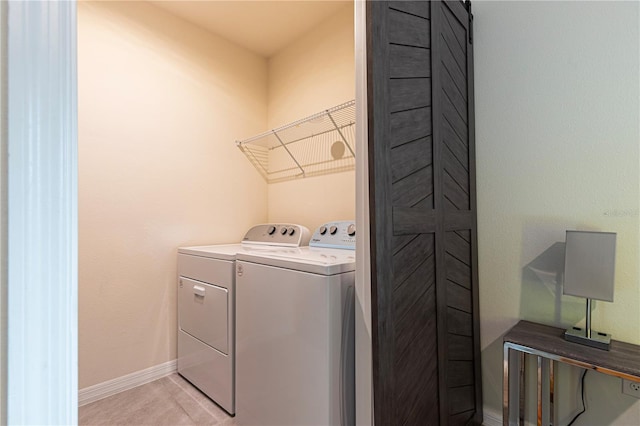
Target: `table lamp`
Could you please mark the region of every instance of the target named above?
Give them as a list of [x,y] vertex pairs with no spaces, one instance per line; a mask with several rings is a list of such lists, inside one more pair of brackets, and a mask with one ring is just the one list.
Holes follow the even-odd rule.
[[591,299],[613,302],[614,284],[616,233],[606,232],[572,231],[566,231],[565,264],[563,294],[586,298],[586,325],[584,329],[577,327],[572,327],[565,332],[565,340],[609,351],[611,337],[610,334],[591,331]]

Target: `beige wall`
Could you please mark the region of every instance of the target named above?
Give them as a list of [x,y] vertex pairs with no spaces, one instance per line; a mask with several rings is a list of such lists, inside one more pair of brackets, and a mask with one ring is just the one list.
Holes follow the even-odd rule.
[[[614,338],[640,344],[639,221],[640,95],[639,4],[633,2],[475,2],[475,31],[474,39],[480,301],[485,415],[501,418],[502,335],[521,318],[565,327],[584,321],[584,299],[562,296],[559,275],[563,267],[562,252],[548,249],[558,242],[564,242],[566,229],[599,230],[618,232],[615,295],[615,303],[597,302],[593,317],[594,329],[612,333]],[[587,411],[576,424],[635,425],[640,417],[640,402],[621,393],[620,380],[590,371],[586,381]],[[579,369],[560,368],[555,405],[559,411],[558,424],[567,424],[580,407],[578,390]]]
[[[354,31],[354,19],[353,4],[348,4],[343,9],[314,28],[305,35],[269,59],[268,68],[268,128],[272,129],[332,107],[355,98]],[[303,224],[312,231],[323,223],[332,220],[355,220],[355,175],[352,171],[272,184],[268,188],[268,200],[269,222],[293,222]]]
[[79,384],[82,388],[176,359],[176,246],[239,241],[247,228],[267,219],[266,185],[235,146],[234,141],[264,131],[267,121],[267,61],[144,2],[81,2],[78,8],[79,149]]

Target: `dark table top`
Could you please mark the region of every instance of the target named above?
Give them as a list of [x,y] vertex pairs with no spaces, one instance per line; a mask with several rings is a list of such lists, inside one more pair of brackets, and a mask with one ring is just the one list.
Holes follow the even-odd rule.
[[640,380],[640,346],[628,343],[612,340],[609,351],[594,348],[564,340],[564,329],[522,320],[506,333],[503,339],[504,343],[512,343],[564,358],[589,364],[596,370],[610,370],[610,372],[602,371],[606,373],[617,372],[636,377]]

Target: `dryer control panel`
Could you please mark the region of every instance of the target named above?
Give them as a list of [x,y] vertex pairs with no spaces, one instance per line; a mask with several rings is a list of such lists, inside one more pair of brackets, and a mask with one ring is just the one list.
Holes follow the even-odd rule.
[[242,241],[243,244],[260,244],[291,247],[307,246],[309,242],[310,234],[309,230],[305,226],[294,224],[285,224],[273,223],[271,224],[264,224],[256,225],[247,231]]
[[331,248],[355,250],[356,246],[356,227],[354,221],[337,221],[324,224],[315,231],[309,243],[309,246],[316,247]]

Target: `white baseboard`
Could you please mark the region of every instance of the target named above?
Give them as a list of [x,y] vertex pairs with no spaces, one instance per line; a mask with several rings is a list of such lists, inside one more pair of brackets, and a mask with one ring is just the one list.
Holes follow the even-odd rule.
[[177,359],[161,364],[107,381],[79,390],[78,397],[78,405],[82,406],[133,388],[161,378],[174,373],[177,371]]
[[487,409],[486,407],[483,407],[483,426],[502,426],[502,413]]

